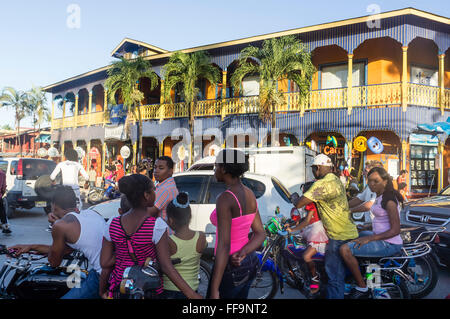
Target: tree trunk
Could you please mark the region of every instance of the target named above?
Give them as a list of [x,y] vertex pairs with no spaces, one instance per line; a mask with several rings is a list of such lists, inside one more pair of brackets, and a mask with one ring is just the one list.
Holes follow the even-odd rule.
[[[138,131],[138,137],[137,156],[137,160],[141,158],[143,141],[143,136],[142,119],[141,108],[138,106],[137,105],[138,115],[139,126]],[[138,162],[139,161],[136,161],[136,165]]]
[[274,103],[272,103],[272,119],[271,123],[272,125],[272,129],[273,131],[276,127],[276,104]]
[[17,124],[17,134],[19,145],[19,157],[22,157],[22,142],[20,136],[20,122],[18,119]]

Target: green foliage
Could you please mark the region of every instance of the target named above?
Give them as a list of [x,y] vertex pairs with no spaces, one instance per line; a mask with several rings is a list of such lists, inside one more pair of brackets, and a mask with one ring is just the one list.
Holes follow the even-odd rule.
[[163,73],[165,81],[164,86],[164,98],[166,102],[172,103],[170,96],[170,91],[180,84],[182,88],[181,94],[186,104],[190,106],[193,102],[193,109],[189,111],[192,118],[195,113],[197,98],[199,91],[197,84],[199,80],[204,79],[208,80],[213,85],[219,81],[220,77],[220,72],[218,68],[213,65],[207,52],[203,51],[199,51],[187,54],[180,51],[173,54],[163,69]]
[[260,112],[260,116],[265,122],[274,116],[274,110],[276,106],[284,103],[284,98],[282,93],[277,91],[277,81],[283,79],[287,79],[292,81],[297,84],[300,96],[300,102],[307,98],[310,88],[311,79],[316,70],[311,60],[311,55],[305,49],[302,43],[294,36],[284,36],[286,37],[274,38],[265,40],[260,48],[258,47],[250,46],[243,49],[240,54],[238,66],[232,76],[231,81],[232,86],[238,91],[244,78],[249,75],[255,74],[259,74],[260,78],[260,92],[259,96]]

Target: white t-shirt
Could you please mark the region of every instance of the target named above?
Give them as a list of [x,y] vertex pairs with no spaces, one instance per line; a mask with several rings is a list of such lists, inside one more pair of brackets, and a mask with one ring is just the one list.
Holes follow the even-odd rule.
[[74,189],[79,189],[79,181],[78,177],[80,173],[81,173],[85,180],[89,180],[89,176],[80,163],[71,161],[65,161],[58,164],[55,168],[50,176],[50,180],[55,180],[57,175],[61,172],[62,178],[62,184],[65,185],[70,186]]
[[[357,195],[356,197],[362,201],[364,202],[360,205],[362,205],[368,202],[372,202],[372,204],[375,203],[377,196],[375,192],[372,192],[368,186],[367,185],[363,192]],[[365,211],[367,212],[361,212],[365,214],[365,222],[369,222],[373,219],[372,214],[370,211]]]
[[[155,245],[157,245],[159,241],[168,227],[168,226],[164,220],[160,217],[158,217],[155,222],[155,227],[154,225],[152,241]],[[112,221],[114,217],[111,217],[106,224],[103,235],[104,239],[111,242],[111,238],[109,230]]]

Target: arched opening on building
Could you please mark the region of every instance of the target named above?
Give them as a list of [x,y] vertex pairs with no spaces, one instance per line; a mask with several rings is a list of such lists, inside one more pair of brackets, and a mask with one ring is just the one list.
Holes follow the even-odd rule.
[[243,134],[238,134],[230,135],[226,137],[226,147],[237,148],[253,148],[257,147],[258,141],[256,136],[252,134],[248,133],[241,133]]
[[105,92],[103,86],[101,84],[95,85],[92,90],[92,112],[100,112],[104,110],[104,97]]
[[322,153],[330,157],[333,162],[335,168],[339,168],[341,165],[345,167],[346,166],[345,151],[345,147],[346,139],[341,133],[337,132],[329,131],[331,132],[315,132],[309,135],[305,140],[305,145],[311,149],[318,153]]
[[87,114],[89,110],[88,111],[89,105],[89,93],[87,89],[85,88],[84,88],[78,91],[78,114]]
[[74,115],[75,103],[75,96],[73,92],[67,92],[64,98],[65,104],[65,117],[70,117]]
[[58,95],[53,98],[54,108],[54,119],[61,118],[62,118],[63,101],[64,101],[63,97],[60,95]]
[[154,137],[143,137],[142,142],[142,146],[141,159],[148,158],[150,158],[155,164],[155,160],[159,157],[159,145],[157,139]]
[[402,63],[402,44],[394,39],[389,37],[369,39],[360,44],[353,52],[353,77],[352,81],[354,86],[370,85],[386,83],[393,83],[401,81]]
[[[386,170],[394,180],[398,177],[401,168],[402,152],[402,146],[401,141],[398,135],[391,131],[362,131],[353,139],[352,144],[358,136],[364,136],[368,141],[367,149],[363,152],[356,151],[352,145],[353,152],[352,161],[352,167],[359,172],[359,176],[361,176],[366,162],[374,160],[381,162]],[[374,137],[382,143],[382,151],[380,152],[381,148],[373,144],[371,145],[369,138]],[[371,150],[372,148],[375,152]]]
[[[438,57],[439,51],[438,47],[434,41],[420,37],[417,37],[408,44],[408,82],[415,86],[420,85],[434,86],[437,87],[439,86],[438,72],[439,68],[439,61]],[[430,102],[437,105],[438,105],[438,100]]]
[[158,104],[160,103],[161,89],[161,82],[158,76],[158,82],[156,86],[152,91],[151,86],[151,82],[150,78],[146,77],[139,79],[139,89],[144,95],[144,99],[141,103],[143,104],[141,105],[147,105]]
[[[234,60],[227,68],[227,80],[226,91],[227,89],[226,96],[227,98],[255,96],[259,95],[260,85],[260,77],[258,73],[253,74],[249,74],[243,78],[241,85],[239,90],[237,90],[233,87],[231,83],[231,79],[235,71],[239,65],[239,60]],[[248,59],[247,61],[255,65],[259,64],[253,59]]]
[[273,147],[280,146],[299,146],[299,143],[297,138],[294,134],[288,133],[280,133],[278,136],[278,141],[274,141],[274,143],[272,143],[272,137],[269,133],[263,140],[262,146],[266,146],[270,147],[273,146]]
[[102,176],[102,155],[104,150],[103,149],[103,144],[101,140],[95,139],[96,140],[91,140],[90,147],[90,149],[88,153],[88,166],[89,170],[92,166],[95,171],[96,171],[97,175],[98,176]]
[[312,62],[318,71],[313,75],[312,82],[312,90],[324,89],[341,88],[347,87],[348,57],[348,52],[338,45],[330,45],[326,46],[318,47],[311,52],[312,56]]

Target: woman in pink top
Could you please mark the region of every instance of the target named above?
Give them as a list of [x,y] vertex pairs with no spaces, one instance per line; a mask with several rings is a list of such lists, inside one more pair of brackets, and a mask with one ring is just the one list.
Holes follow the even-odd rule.
[[372,228],[373,232],[361,232],[360,237],[342,246],[340,250],[341,255],[354,277],[358,286],[350,293],[350,297],[354,299],[359,299],[368,297],[370,293],[365,282],[362,277],[356,257],[377,257],[392,256],[401,252],[403,242],[400,236],[400,228],[399,203],[403,202],[403,198],[399,192],[393,188],[392,179],[383,167],[373,167],[368,174],[368,184],[370,189],[376,193],[377,197],[371,209],[374,216],[372,223]]
[[[265,234],[259,213],[255,196],[251,190],[242,184],[241,177],[248,169],[248,160],[242,151],[226,149],[217,154],[215,166],[215,177],[218,182],[224,182],[228,189],[217,197],[216,208],[211,215],[211,221],[216,227],[216,237],[215,262],[208,292],[208,297],[213,298],[236,299],[247,299],[251,283],[255,277],[259,261],[255,251],[262,245],[265,238]],[[251,228],[254,234],[249,241],[248,236]]]

